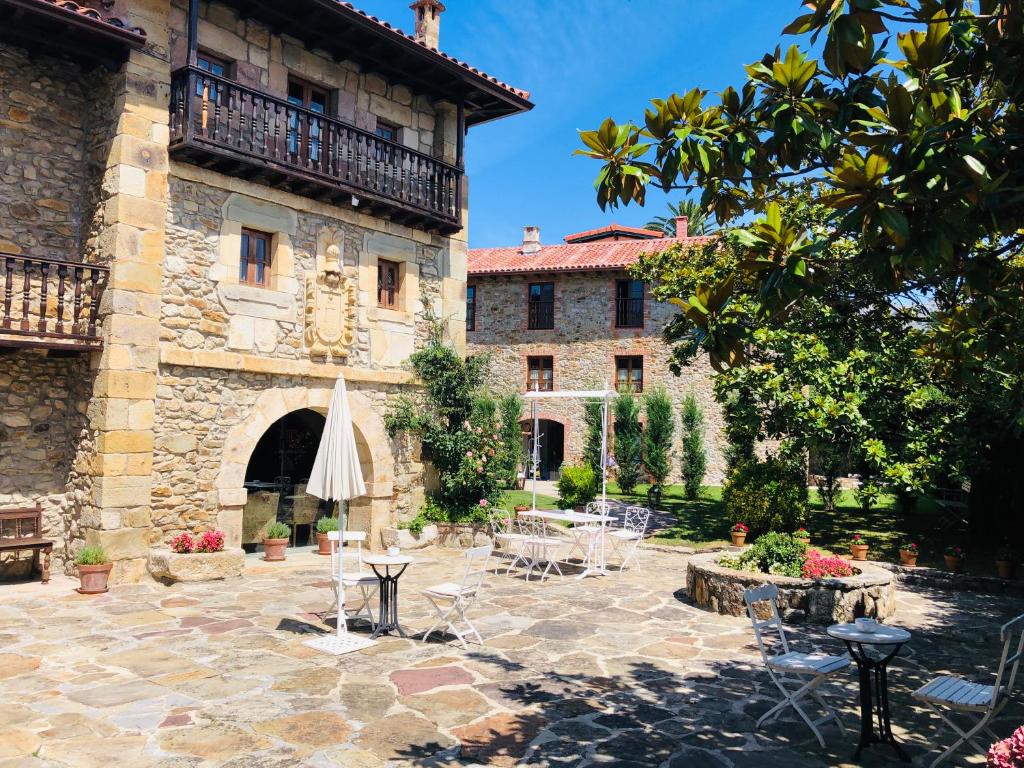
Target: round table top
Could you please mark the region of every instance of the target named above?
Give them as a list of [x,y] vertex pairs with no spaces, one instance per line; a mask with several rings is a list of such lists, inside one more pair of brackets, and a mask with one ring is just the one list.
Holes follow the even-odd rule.
[[369,554],[362,557],[364,564],[385,566],[402,565],[407,565],[414,562],[414,558],[404,555],[393,557],[387,555]]
[[874,632],[865,632],[853,623],[845,623],[829,626],[826,631],[828,635],[835,638],[861,644],[889,645],[906,643],[911,637],[911,633],[903,628],[880,624]]

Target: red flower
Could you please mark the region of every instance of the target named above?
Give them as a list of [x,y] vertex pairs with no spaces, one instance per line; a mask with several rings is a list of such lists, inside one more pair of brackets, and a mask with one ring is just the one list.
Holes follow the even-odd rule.
[[206,531],[201,536],[199,541],[196,546],[195,551],[202,553],[212,553],[224,550],[224,534],[219,531]]
[[183,532],[173,539],[170,546],[173,552],[180,554],[187,554],[195,551],[195,543],[191,536],[187,532]]

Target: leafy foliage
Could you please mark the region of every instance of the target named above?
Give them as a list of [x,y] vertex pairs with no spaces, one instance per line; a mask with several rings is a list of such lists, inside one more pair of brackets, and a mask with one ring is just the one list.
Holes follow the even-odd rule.
[[108,558],[104,550],[101,546],[90,546],[84,548],[78,552],[75,558],[76,565],[102,565],[109,562]]
[[790,534],[777,532],[769,532],[762,535],[738,557],[726,556],[719,559],[718,564],[723,567],[797,578],[801,577],[804,564],[807,558],[807,548],[804,542]]
[[674,417],[672,400],[665,387],[660,386],[652,388],[644,397],[643,402],[647,420],[642,439],[642,448],[644,467],[655,485],[662,486],[671,471],[671,456],[674,431]]
[[338,518],[332,517],[321,517],[317,522],[316,529],[318,533],[326,534],[327,533],[339,531],[340,522]]
[[807,492],[805,478],[800,467],[776,457],[761,461],[749,461],[741,465],[729,476],[723,489],[722,500],[726,518],[730,520],[744,520],[756,534],[772,531],[794,532],[805,520],[807,513]]
[[587,400],[584,405],[585,440],[583,452],[583,462],[593,470],[596,475],[600,476],[602,469],[601,465],[603,432],[602,425],[602,417],[603,403],[598,400]]
[[688,393],[683,402],[681,415],[682,429],[682,475],[686,499],[694,500],[698,498],[707,468],[707,457],[704,442],[704,417],[702,409],[692,393]]
[[644,470],[642,456],[642,432],[639,419],[640,408],[635,397],[627,392],[617,396],[614,402],[614,420],[615,436],[614,455],[617,466],[617,481],[620,488],[625,494],[632,494],[636,487],[643,479]]
[[563,466],[558,483],[559,504],[565,508],[574,508],[588,504],[596,498],[598,490],[598,482],[597,477],[591,467],[585,465],[581,466]]
[[501,484],[505,488],[515,487],[520,466],[524,466],[522,430],[520,424],[523,413],[523,399],[518,393],[510,393],[501,398],[498,404],[499,419],[498,440],[499,444],[495,461]]
[[290,538],[291,529],[288,525],[278,521],[272,521],[265,526],[264,533],[264,538],[268,540],[273,540],[286,539]]

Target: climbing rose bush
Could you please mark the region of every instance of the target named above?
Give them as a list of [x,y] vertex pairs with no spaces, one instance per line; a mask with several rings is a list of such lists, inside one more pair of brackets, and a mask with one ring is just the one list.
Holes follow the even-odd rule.
[[853,568],[848,562],[837,556],[824,556],[815,550],[811,550],[807,554],[801,573],[802,577],[807,579],[836,578],[848,577],[853,575]]
[[206,531],[201,536],[194,550],[200,553],[213,553],[222,551],[224,548],[224,534],[220,531]]
[[990,748],[987,758],[987,768],[1024,768],[1024,726],[1020,726],[1010,738],[997,742]]
[[171,543],[171,548],[174,553],[184,554],[195,552],[195,542],[188,532],[183,532],[174,538]]

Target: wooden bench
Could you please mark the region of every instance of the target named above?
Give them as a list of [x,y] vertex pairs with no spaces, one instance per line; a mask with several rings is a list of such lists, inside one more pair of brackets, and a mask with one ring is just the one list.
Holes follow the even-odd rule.
[[[40,571],[43,583],[49,582],[51,557],[54,541],[42,538],[42,508],[38,504],[33,508],[23,508],[0,510],[0,553],[33,550],[33,573]],[[42,563],[40,568],[40,558]]]

